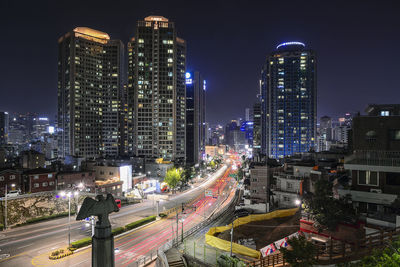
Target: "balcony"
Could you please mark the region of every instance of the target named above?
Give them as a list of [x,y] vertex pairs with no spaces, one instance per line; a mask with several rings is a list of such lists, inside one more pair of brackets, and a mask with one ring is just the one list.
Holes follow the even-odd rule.
[[297,181],[303,180],[304,177],[298,176],[296,176],[290,173],[284,172],[274,172],[273,177],[273,178],[278,179],[282,179],[299,180]]
[[400,167],[400,151],[387,151],[367,150],[361,150],[353,152],[355,153],[345,159],[345,164],[350,165],[364,165],[379,166]]

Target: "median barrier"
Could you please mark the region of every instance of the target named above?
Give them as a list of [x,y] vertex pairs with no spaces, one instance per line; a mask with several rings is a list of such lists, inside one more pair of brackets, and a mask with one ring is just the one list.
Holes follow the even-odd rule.
[[[292,208],[294,209],[277,210],[269,213],[263,214],[254,214],[239,218],[233,221],[233,227],[237,227],[241,225],[256,221],[260,221],[283,217],[292,216],[298,211],[298,208]],[[232,228],[231,224],[227,226],[213,227],[205,234],[205,240],[206,244],[219,249],[226,251],[230,251],[231,247],[231,243],[228,241],[219,238],[214,235],[231,229]],[[238,254],[248,256],[259,259],[261,257],[261,253],[258,251],[236,243],[232,243],[232,252]]]

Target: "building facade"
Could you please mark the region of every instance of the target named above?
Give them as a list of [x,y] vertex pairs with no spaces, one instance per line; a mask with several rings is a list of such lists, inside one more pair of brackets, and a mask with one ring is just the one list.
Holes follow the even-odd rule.
[[344,168],[350,172],[352,179],[352,186],[350,190],[339,190],[340,195],[350,194],[352,197],[352,203],[359,212],[367,217],[367,223],[375,224],[380,226],[391,227],[396,226],[396,211],[392,209],[392,204],[398,197],[398,193],[400,189],[400,115],[399,110],[400,105],[370,105],[367,109],[367,116],[357,116],[353,118],[353,154],[345,159]]
[[128,141],[130,154],[147,158],[162,158],[166,160],[185,161],[185,141],[186,133],[185,124],[186,100],[185,102],[186,92],[185,76],[186,68],[186,42],[177,36],[174,22],[160,16],[149,16],[142,21],[138,21],[135,36],[128,44],[128,130],[130,134]]
[[2,145],[7,144],[8,140],[9,122],[9,116],[8,112],[0,112],[0,145]]
[[64,158],[68,155],[84,158],[95,158],[101,156],[118,156],[120,136],[119,131],[119,97],[123,79],[123,64],[124,46],[120,40],[111,40],[108,34],[85,27],[79,27],[61,37],[58,41],[58,119],[59,157]]
[[264,147],[266,154],[273,158],[279,159],[298,152],[306,152],[315,147],[316,129],[317,103],[316,98],[317,93],[316,82],[316,59],[315,54],[311,49],[306,49],[304,44],[299,42],[289,42],[278,45],[275,51],[268,55],[262,71],[261,89],[262,93],[263,123],[263,133]]
[[205,120],[206,82],[198,71],[194,72],[186,72],[186,163],[190,165],[195,165],[202,159],[202,155],[205,153],[206,135],[207,130]]

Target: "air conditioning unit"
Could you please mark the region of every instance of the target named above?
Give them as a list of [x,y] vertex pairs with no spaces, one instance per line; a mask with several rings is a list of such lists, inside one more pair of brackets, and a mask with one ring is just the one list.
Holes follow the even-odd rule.
[[377,193],[382,193],[382,190],[380,189],[370,189],[370,192]]

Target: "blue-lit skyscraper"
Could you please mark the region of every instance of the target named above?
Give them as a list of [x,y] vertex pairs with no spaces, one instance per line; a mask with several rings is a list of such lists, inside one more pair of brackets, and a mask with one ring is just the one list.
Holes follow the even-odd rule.
[[262,106],[262,121],[263,125],[262,130],[263,151],[269,156],[273,158],[281,158],[299,152],[306,152],[315,146],[317,109],[316,102],[317,89],[316,86],[316,62],[315,53],[311,50],[307,49],[303,43],[297,42],[288,42],[278,45],[275,51],[268,55],[261,74]]
[[205,153],[206,135],[206,131],[207,131],[205,118],[206,92],[206,82],[198,71],[194,72],[186,72],[186,160],[187,164],[194,165],[200,162],[202,153]]

